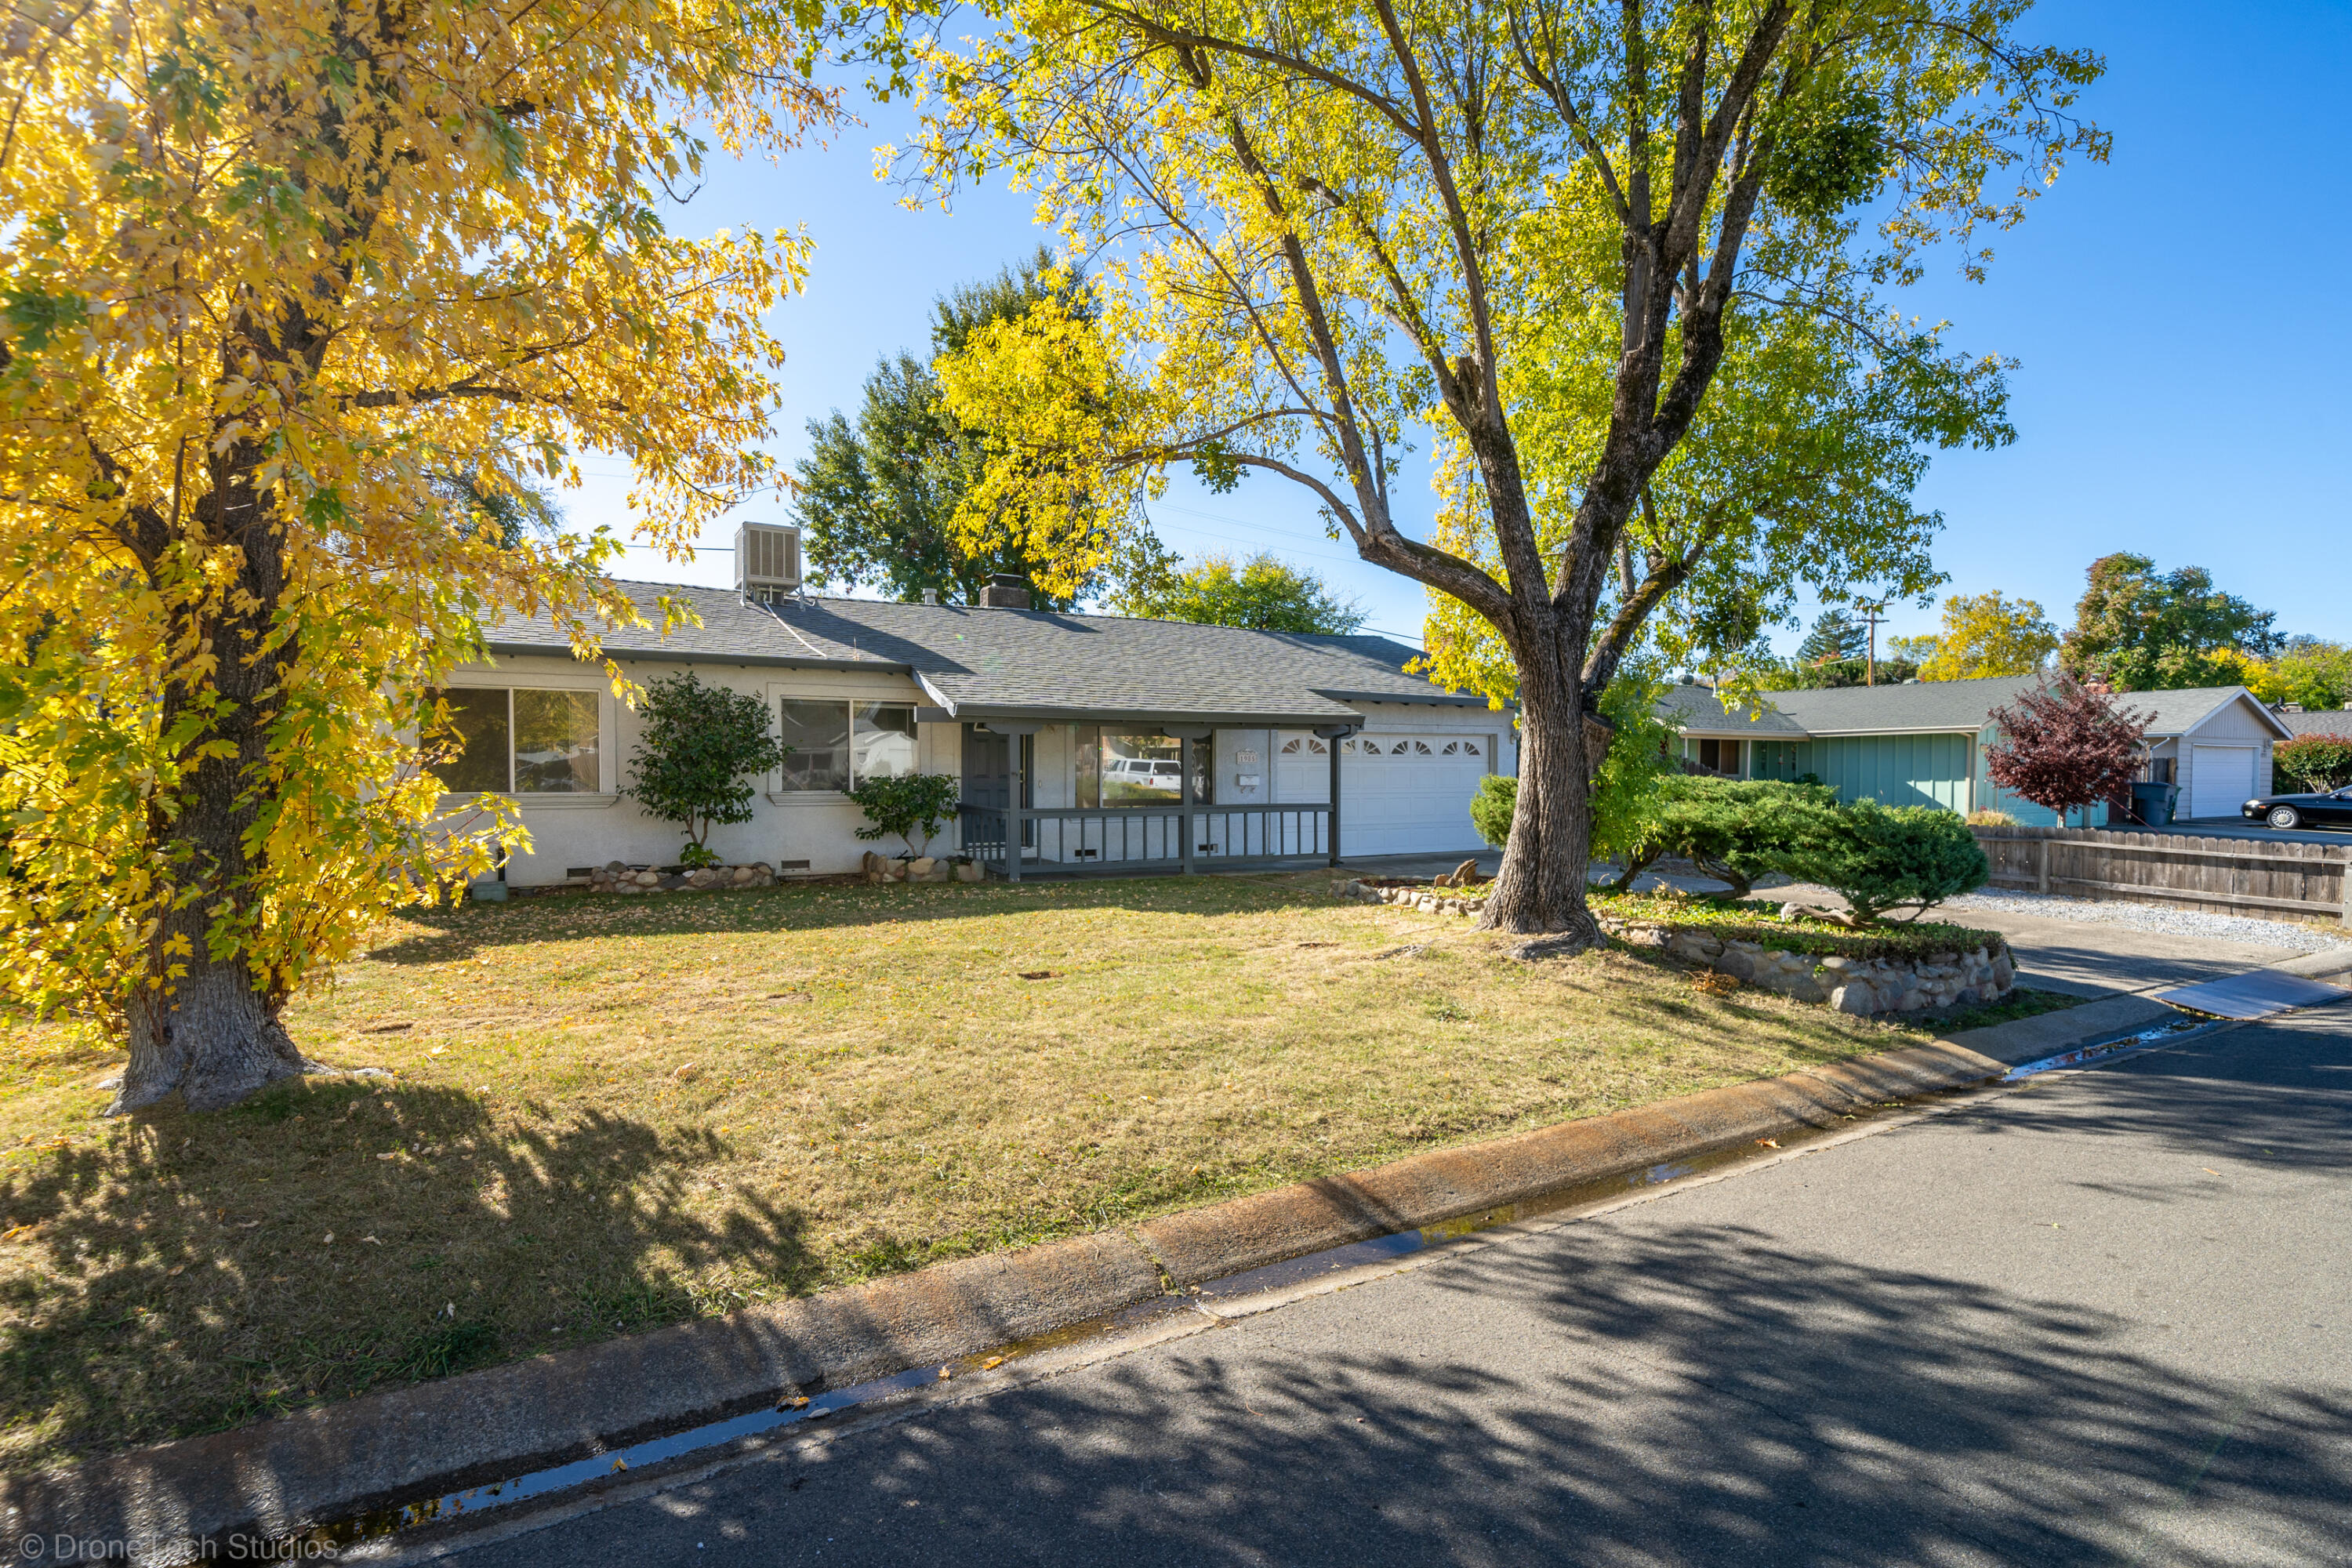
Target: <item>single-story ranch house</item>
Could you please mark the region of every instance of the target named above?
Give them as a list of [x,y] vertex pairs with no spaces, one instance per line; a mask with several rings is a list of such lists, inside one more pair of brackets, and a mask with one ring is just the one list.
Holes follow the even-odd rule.
[[[796,533],[761,526],[738,535],[738,589],[624,584],[650,621],[663,594],[692,604],[702,626],[613,633],[605,650],[639,684],[692,668],[701,680],[760,695],[792,751],[783,767],[760,782],[749,823],[714,826],[709,846],[724,860],[811,874],[855,871],[866,851],[900,848],[856,837],[867,820],[845,793],[859,779],[918,770],[957,777],[964,809],[931,850],[971,855],[999,875],[1288,862],[1479,849],[1467,806],[1483,776],[1517,768],[1511,714],[1404,672],[1418,650],[1380,637],[1298,635],[1027,609],[1024,590],[993,587],[982,608],[801,596]],[[510,791],[533,842],[505,871],[514,886],[556,885],[614,859],[639,866],[675,863],[685,835],[620,795],[639,736],[638,719],[545,618],[491,628],[488,664],[459,671],[447,696],[465,751],[440,772],[452,791]]]
[[[1664,707],[1682,727],[1684,753],[1706,768],[1740,777],[1794,779],[1811,773],[1847,801],[1867,795],[1890,805],[1934,805],[1960,812],[2001,809],[2026,826],[2053,826],[2053,813],[1995,786],[1987,772],[1983,752],[2000,737],[1990,716],[2037,684],[2032,677],[1773,692],[1761,710],[1726,710],[1713,689],[1693,683],[1672,688]],[[2242,802],[2267,791],[2274,743],[2293,738],[2293,731],[2242,686],[2121,694],[2118,708],[2149,716],[2143,780],[2175,785],[2177,819],[2237,818]],[[2092,807],[2090,826],[2105,826],[2105,807]]]

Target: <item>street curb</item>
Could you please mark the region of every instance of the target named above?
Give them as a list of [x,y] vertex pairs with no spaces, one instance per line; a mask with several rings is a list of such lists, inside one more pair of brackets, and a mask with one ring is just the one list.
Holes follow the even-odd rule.
[[1980,1082],[2000,1074],[2004,1063],[1940,1041],[1804,1069],[1770,1079],[1728,1086],[1461,1148],[1432,1151],[1366,1171],[1296,1184],[1148,1221],[1136,1230],[1177,1286],[1185,1288],[1338,1246],[1502,1208],[1544,1194],[1686,1159],[1797,1128],[1832,1126],[1855,1107]]
[[2352,945],[2334,951],[2307,953],[2267,967],[2313,979],[2326,980],[2352,978]]
[[129,1561],[163,1565],[216,1559],[228,1537],[275,1538],[583,1458],[773,1405],[782,1395],[835,1388],[1064,1329],[1161,1294],[1160,1274],[1130,1239],[1107,1233],[932,1266],[903,1276],[375,1394],[235,1430],[181,1440],[0,1485],[0,1540],[34,1532],[131,1545]]
[[1163,1216],[1137,1227],[936,1265],[890,1279],[374,1394],[227,1432],[184,1439],[32,1477],[0,1479],[0,1540],[33,1531],[132,1544],[128,1561],[163,1565],[208,1560],[229,1537],[278,1538],[601,1453],[767,1406],[796,1392],[815,1393],[1001,1347],[1110,1315],[1165,1292],[1376,1236],[1431,1226],[1802,1128],[1827,1128],[1855,1108],[1982,1082],[2052,1047],[2050,1021],[2075,1021],[2071,1045],[2120,1026],[2103,1015],[2116,1000],[1593,1117]]
[[2005,1024],[1954,1034],[1945,1041],[2011,1067],[2035,1061],[2108,1034],[2121,1034],[2160,1021],[2181,1017],[2178,1011],[2144,994],[2126,994]]

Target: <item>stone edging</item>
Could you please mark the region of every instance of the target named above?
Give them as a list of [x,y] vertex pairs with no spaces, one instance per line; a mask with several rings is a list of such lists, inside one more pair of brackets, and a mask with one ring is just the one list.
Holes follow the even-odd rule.
[[[1678,958],[1707,966],[1744,983],[1855,1016],[1976,1005],[2002,999],[2015,990],[2015,966],[2004,945],[1981,945],[1968,952],[1938,952],[1921,961],[1870,960],[1800,953],[1652,922],[1622,921],[1601,913],[1596,917],[1605,932],[1633,945],[1664,949]],[[1401,905],[1426,913],[1468,916],[1483,910],[1486,899],[1455,893],[1440,885],[1399,880],[1358,879],[1334,885],[1336,897]]]
[[[1450,1220],[1800,1128],[1832,1127],[1853,1108],[1983,1082],[2004,1070],[1997,1056],[1939,1040],[1398,1161],[1160,1217],[1135,1227],[928,1267],[909,1274],[306,1410],[244,1428],[160,1445],[40,1475],[0,1479],[0,1540],[32,1531],[139,1543],[130,1561],[166,1565],[216,1559],[228,1537],[276,1537],[600,1453],[808,1394],[984,1352],[1098,1319],[1164,1293],[1347,1243]],[[1975,1031],[1970,1044],[1996,1050],[2000,1029]],[[2026,1021],[2043,1037],[2062,1014]]]
[[974,884],[984,879],[984,869],[973,860],[926,856],[897,860],[868,850],[861,857],[860,872],[868,883],[899,882],[920,883],[942,883],[951,880]]
[[592,870],[587,884],[590,892],[625,895],[771,887],[776,880],[775,869],[765,861],[746,865],[728,865],[680,871],[647,867],[633,867],[617,859]]

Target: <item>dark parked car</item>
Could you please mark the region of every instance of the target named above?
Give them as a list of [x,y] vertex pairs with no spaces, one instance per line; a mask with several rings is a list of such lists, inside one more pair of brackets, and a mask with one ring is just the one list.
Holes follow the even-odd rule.
[[2242,816],[2279,828],[2333,826],[2352,827],[2352,785],[2327,792],[2271,795],[2248,801],[2242,808]]

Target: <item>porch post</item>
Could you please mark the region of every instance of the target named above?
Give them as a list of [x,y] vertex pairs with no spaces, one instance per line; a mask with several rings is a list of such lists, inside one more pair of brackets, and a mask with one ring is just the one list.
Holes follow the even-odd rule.
[[1341,762],[1342,738],[1335,735],[1328,741],[1329,773],[1328,850],[1328,864],[1336,868],[1339,864],[1339,837],[1341,787]]
[[1194,845],[1192,773],[1192,741],[1189,736],[1180,735],[1180,829],[1181,834],[1181,873],[1189,876],[1194,873]]
[[1008,792],[1005,816],[1007,874],[1008,881],[1017,883],[1021,879],[1022,868],[1023,828],[1022,799],[1024,776],[1023,752],[1025,737],[1016,732],[1005,736],[1008,763]]
[[1328,743],[1329,761],[1328,812],[1328,864],[1335,868],[1340,865],[1341,792],[1341,749],[1344,739],[1358,733],[1360,725],[1344,725],[1318,729],[1313,732]]

